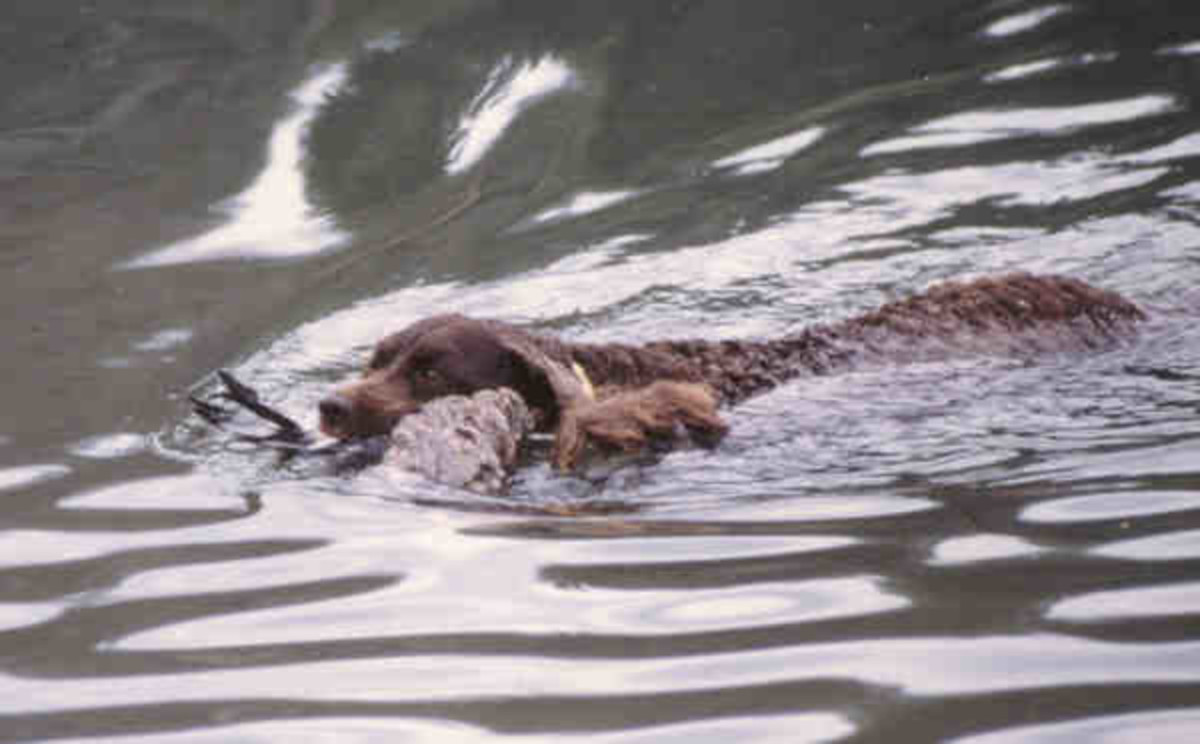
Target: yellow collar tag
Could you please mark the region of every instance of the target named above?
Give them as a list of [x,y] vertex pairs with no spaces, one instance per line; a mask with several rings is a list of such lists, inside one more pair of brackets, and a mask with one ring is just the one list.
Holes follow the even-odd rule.
[[596,400],[596,394],[595,389],[591,381],[587,375],[583,367],[577,362],[572,361],[571,366],[573,372],[578,380],[581,384],[588,399],[594,401]]

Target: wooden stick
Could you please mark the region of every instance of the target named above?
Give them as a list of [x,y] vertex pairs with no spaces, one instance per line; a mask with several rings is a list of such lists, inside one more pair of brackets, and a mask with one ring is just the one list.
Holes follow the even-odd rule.
[[[533,417],[522,398],[508,389],[481,391],[472,396],[452,396],[429,403],[423,409],[402,419],[390,436],[313,446],[314,438],[290,417],[262,401],[260,393],[223,369],[216,374],[225,389],[212,397],[231,401],[276,427],[274,432],[262,435],[234,432],[239,439],[271,447],[286,457],[297,455],[330,457],[334,472],[359,469],[383,461],[386,466],[419,474],[436,482],[481,493],[494,494],[505,490],[523,442],[535,427]],[[226,429],[234,411],[193,395],[189,398],[197,415],[215,427]]]
[[261,402],[260,397],[257,391],[236,379],[232,374],[225,370],[219,370],[217,374],[226,388],[225,397],[241,405],[260,417],[272,422],[280,429],[280,433],[299,440],[309,438],[302,426],[283,413]]
[[[241,439],[266,442],[275,441],[296,444],[305,444],[313,439],[300,424],[282,412],[264,403],[256,390],[240,381],[231,373],[225,370],[218,370],[217,375],[225,389],[212,397],[231,401],[272,424],[277,428],[273,433],[262,435],[238,434]],[[188,397],[196,414],[213,426],[223,428],[233,416],[233,412],[208,400],[192,395]]]

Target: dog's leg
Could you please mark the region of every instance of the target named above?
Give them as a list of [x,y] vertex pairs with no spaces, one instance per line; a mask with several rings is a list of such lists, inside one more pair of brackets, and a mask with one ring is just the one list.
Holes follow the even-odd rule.
[[553,456],[555,465],[562,470],[569,470],[577,464],[589,443],[608,451],[635,452],[653,442],[673,438],[684,432],[705,446],[714,445],[728,431],[728,425],[717,415],[717,399],[706,386],[694,383],[661,381],[638,390],[618,394],[601,401],[581,401],[564,411],[557,431]]

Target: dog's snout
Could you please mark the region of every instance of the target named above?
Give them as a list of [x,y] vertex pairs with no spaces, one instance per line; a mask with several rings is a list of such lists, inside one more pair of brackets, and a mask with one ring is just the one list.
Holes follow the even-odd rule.
[[352,409],[352,403],[345,395],[335,393],[326,397],[319,402],[318,407],[322,423],[327,426],[337,426],[347,421],[350,417]]

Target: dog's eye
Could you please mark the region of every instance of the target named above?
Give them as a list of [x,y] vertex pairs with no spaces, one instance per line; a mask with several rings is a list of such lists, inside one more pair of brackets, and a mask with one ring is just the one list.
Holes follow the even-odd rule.
[[440,384],[444,379],[440,372],[431,367],[424,367],[416,370],[414,374],[417,381],[426,385],[433,385]]

